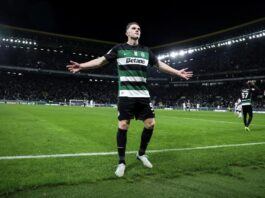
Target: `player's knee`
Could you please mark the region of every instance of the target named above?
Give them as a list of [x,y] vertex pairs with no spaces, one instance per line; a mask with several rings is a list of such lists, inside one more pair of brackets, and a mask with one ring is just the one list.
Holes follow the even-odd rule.
[[145,128],[149,129],[153,129],[155,126],[155,120],[151,120],[153,121],[147,122],[145,124]]
[[127,120],[123,120],[118,122],[120,123],[118,124],[120,129],[127,130],[128,130],[129,126],[129,121]]

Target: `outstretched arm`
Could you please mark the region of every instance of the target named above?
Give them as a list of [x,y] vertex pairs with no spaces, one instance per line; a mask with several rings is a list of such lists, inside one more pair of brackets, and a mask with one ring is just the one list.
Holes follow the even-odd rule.
[[260,92],[261,91],[256,85],[256,80],[251,80],[247,81],[247,84],[250,85],[252,91],[255,91]]
[[70,64],[66,66],[69,71],[73,73],[79,72],[79,71],[87,69],[93,69],[101,67],[108,63],[108,62],[104,56],[97,58],[87,62],[83,63],[79,63],[72,61],[70,61]]
[[157,63],[159,70],[165,73],[172,74],[170,75],[178,76],[187,80],[191,78],[193,76],[193,72],[191,71],[186,71],[188,68],[183,69],[179,70],[177,70],[173,68],[159,60],[158,59],[158,63]]

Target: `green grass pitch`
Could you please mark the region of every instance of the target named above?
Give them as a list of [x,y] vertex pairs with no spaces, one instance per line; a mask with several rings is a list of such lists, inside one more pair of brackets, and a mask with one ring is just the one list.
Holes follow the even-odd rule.
[[[0,196],[23,197],[143,197],[265,197],[265,114],[254,114],[254,118],[250,128],[252,132],[245,132],[242,120],[236,117],[233,113],[199,112],[192,112],[156,110],[156,123],[155,130],[148,149],[153,150],[204,147],[208,146],[253,143],[263,143],[258,145],[253,145],[208,149],[184,150],[153,153],[149,153],[149,158],[153,165],[153,169],[146,169],[136,159],[134,153],[126,156],[127,164],[124,178],[117,178],[114,174],[117,164],[117,155],[95,156],[85,156],[54,158],[0,160]],[[0,104],[0,157],[7,156],[65,154],[72,154],[96,152],[112,152],[116,150],[117,112],[115,108],[93,108],[49,106],[5,105]],[[139,121],[132,121],[127,138],[127,151],[138,151],[143,124]]]

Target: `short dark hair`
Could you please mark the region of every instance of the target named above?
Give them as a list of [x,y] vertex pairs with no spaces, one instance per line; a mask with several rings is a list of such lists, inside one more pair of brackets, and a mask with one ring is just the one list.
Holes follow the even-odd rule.
[[140,26],[139,23],[135,22],[131,22],[129,23],[128,23],[126,27],[126,32],[130,27],[130,26],[135,24],[139,26]]

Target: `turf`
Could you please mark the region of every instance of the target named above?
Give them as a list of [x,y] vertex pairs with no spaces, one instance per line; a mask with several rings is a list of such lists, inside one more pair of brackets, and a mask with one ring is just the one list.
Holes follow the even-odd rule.
[[[125,192],[127,197],[214,197],[265,197],[265,144],[257,145],[198,150],[174,151],[159,153],[151,153],[149,157],[155,168],[149,170],[145,168],[135,159],[135,154],[127,155],[127,165],[125,178],[116,178],[114,174],[118,156],[91,156],[59,158],[0,160],[0,195],[4,196],[25,197],[114,197],[123,196]],[[2,105],[0,107],[0,156],[8,156],[100,152],[116,151],[117,111],[113,108],[94,108],[50,106]],[[245,132],[242,121],[232,113],[167,111],[163,110],[156,110],[156,128],[151,142],[149,146],[149,150],[181,148],[189,148],[205,146],[235,144],[258,142],[265,142],[265,115],[255,113],[250,132]],[[141,133],[143,126],[140,121],[132,121],[128,136],[127,151],[134,151],[138,150]]]

